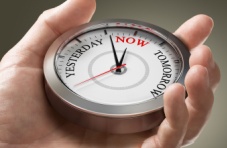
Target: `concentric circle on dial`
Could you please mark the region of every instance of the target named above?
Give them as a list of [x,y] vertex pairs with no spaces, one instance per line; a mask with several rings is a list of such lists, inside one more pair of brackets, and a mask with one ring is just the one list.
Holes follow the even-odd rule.
[[[126,66],[127,68],[127,72],[123,75],[116,75],[114,74],[110,75],[111,79],[110,77],[111,80],[106,82],[106,84],[104,80],[100,81],[96,79],[93,80],[94,82],[100,86],[108,89],[117,90],[123,90],[130,89],[136,87],[137,87],[144,82],[148,78],[150,70],[148,64],[142,57],[137,54],[131,52],[127,52],[127,56],[128,56],[132,59],[134,64],[132,65],[130,65],[130,61],[129,59]],[[107,58],[107,60],[109,56],[113,54],[112,51],[107,51],[109,52],[105,52],[93,58],[90,63],[88,67],[88,73],[90,77],[94,77],[95,76],[94,71],[97,68],[93,68],[100,65],[99,61],[105,61],[104,58]],[[135,71],[143,71],[143,73],[138,76],[138,73]],[[106,77],[102,79],[108,79],[108,77]],[[119,83],[119,81],[122,81],[122,83]],[[132,80],[133,76],[135,79]],[[128,85],[123,85],[126,84]],[[136,62],[136,66],[135,64]]]

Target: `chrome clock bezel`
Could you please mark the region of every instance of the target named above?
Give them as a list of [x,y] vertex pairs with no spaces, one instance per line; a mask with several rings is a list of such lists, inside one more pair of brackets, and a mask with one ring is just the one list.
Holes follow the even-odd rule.
[[136,104],[126,105],[109,105],[96,103],[83,98],[70,90],[66,86],[60,79],[56,71],[55,64],[55,57],[60,48],[64,48],[64,46],[77,36],[98,28],[104,28],[117,27],[113,25],[119,22],[118,27],[127,27],[127,25],[121,26],[120,24],[135,24],[129,28],[133,28],[140,29],[147,32],[157,35],[168,43],[180,54],[182,61],[182,70],[176,82],[184,85],[185,76],[189,68],[189,60],[190,54],[186,46],[176,37],[171,33],[155,25],[139,21],[124,19],[109,19],[111,20],[106,20],[89,23],[73,29],[64,34],[57,39],[50,47],[45,57],[44,62],[44,73],[46,80],[47,85],[61,102],[76,110],[90,114],[97,115],[95,116],[122,118],[134,117],[152,113],[163,108],[163,95],[158,96],[156,99],[151,99],[147,101]]

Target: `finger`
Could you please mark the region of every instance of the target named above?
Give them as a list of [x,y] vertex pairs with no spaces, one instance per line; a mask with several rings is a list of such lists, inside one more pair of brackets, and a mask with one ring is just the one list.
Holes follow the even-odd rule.
[[211,32],[211,31],[213,27],[213,21],[209,16],[203,15],[197,15],[193,17],[180,26],[175,32],[174,34],[184,42],[190,50],[199,45],[204,43],[207,38]]
[[188,113],[185,102],[185,90],[183,86],[179,84],[174,84],[168,88],[165,92],[164,97],[164,110],[166,117],[167,118],[163,121],[158,130],[157,135],[153,136],[149,138],[144,142],[142,147],[145,148],[155,147],[166,148],[180,147],[181,145],[186,131],[188,119]]
[[187,89],[188,94],[188,98],[186,99],[186,103],[189,113],[189,117],[188,130],[185,136],[184,143],[185,144],[192,143],[199,134],[204,125],[208,118],[212,107],[214,98],[213,97],[213,93],[209,86],[209,81],[208,72],[206,68],[200,65],[196,65],[192,67],[191,68],[188,73],[185,80],[185,84]]
[[209,47],[208,47],[204,45],[201,45],[197,47],[191,52],[190,63],[190,67],[193,67],[195,65],[201,65],[207,68],[208,72],[209,80],[210,87],[214,90],[213,91],[217,88],[217,86],[220,80],[220,72],[219,68],[215,62],[213,58],[212,53]]
[[[27,66],[28,65],[34,67],[38,67],[42,66],[43,58],[47,50],[50,45],[59,35],[73,27],[80,25],[89,21],[93,14],[95,9],[95,0],[68,0],[61,5],[55,8],[46,11],[42,14],[40,16],[36,22],[28,32],[23,38],[2,60],[2,62],[8,62],[4,64],[6,66],[20,64],[23,66]],[[8,59],[14,59],[13,61]]]

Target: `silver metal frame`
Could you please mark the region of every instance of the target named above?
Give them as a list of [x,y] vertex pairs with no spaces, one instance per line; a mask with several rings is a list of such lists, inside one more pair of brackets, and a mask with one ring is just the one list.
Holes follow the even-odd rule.
[[[141,26],[149,28],[149,32],[154,34],[165,40],[181,55],[183,64],[182,70],[181,74],[176,82],[184,85],[185,76],[189,68],[189,60],[190,54],[186,46],[176,37],[171,33],[157,26],[147,23],[133,20],[119,19],[113,19],[109,20],[105,20],[86,24],[75,28],[69,31],[58,38],[50,47],[45,57],[44,62],[44,73],[46,80],[46,91],[50,102],[55,109],[61,114],[68,119],[79,124],[93,129],[107,132],[118,133],[129,133],[143,131],[154,127],[161,123],[164,118],[163,109],[163,95],[157,97],[157,99],[139,103],[131,105],[108,105],[100,104],[87,100],[68,89],[62,82],[59,78],[56,72],[55,67],[55,58],[57,51],[65,46],[70,41],[77,36],[95,29],[101,28],[105,28],[114,27],[114,23],[119,22],[125,24],[137,24]],[[116,26],[119,27],[126,27],[128,26]],[[135,27],[127,27],[129,28],[133,28]]]

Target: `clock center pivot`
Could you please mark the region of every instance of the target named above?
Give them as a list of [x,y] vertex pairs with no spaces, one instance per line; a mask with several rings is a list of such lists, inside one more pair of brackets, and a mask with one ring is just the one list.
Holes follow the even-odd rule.
[[127,71],[127,67],[125,66],[122,67],[117,69],[116,68],[116,65],[114,65],[109,68],[111,69],[109,70],[114,69],[116,70],[112,70],[111,72],[115,75],[122,75],[126,73]]

